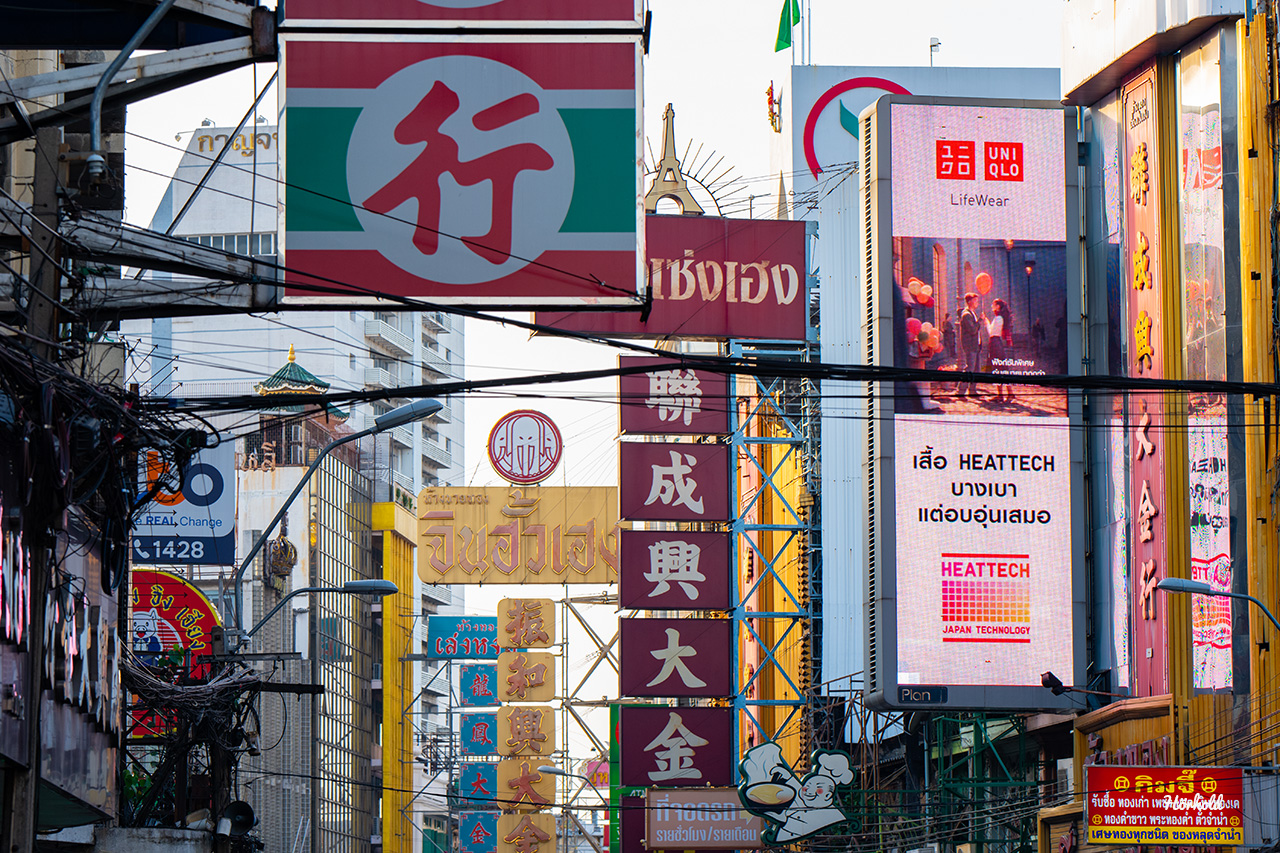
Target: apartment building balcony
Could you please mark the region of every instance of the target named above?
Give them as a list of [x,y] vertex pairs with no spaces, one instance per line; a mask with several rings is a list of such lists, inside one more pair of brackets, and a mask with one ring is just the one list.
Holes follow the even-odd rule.
[[385,321],[378,319],[367,319],[364,325],[364,334],[367,339],[404,355],[413,355],[413,339]]
[[429,440],[423,442],[422,449],[422,456],[440,468],[447,468],[452,466],[453,462],[451,454],[442,448],[437,444]]
[[422,355],[422,367],[426,370],[442,376],[447,376],[451,375],[451,369],[448,360],[438,351],[424,348]]
[[367,367],[364,372],[364,385],[367,387],[373,387],[390,389],[399,387],[398,377],[390,371],[379,367]]
[[411,495],[415,494],[413,487],[413,482],[412,477],[399,471],[391,470],[391,478],[394,483],[402,488],[407,493]]
[[440,604],[447,605],[452,603],[453,598],[451,588],[445,584],[423,584],[422,590],[424,597],[428,598]]
[[432,311],[421,314],[425,325],[437,331],[447,331],[449,328],[449,318],[442,312]]
[[411,448],[413,444],[413,433],[410,425],[402,425],[393,428],[387,431],[393,441],[404,447]]

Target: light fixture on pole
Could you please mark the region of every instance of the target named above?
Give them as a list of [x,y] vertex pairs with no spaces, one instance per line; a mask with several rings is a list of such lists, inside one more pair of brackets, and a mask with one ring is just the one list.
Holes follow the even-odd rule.
[[1165,592],[1178,594],[1187,593],[1219,597],[1235,598],[1249,601],[1258,606],[1276,628],[1280,632],[1280,623],[1267,607],[1255,597],[1247,594],[1221,590],[1216,589],[1207,583],[1183,578],[1166,577],[1157,583],[1157,588]]
[[293,597],[306,593],[323,593],[328,592],[352,595],[372,595],[380,597],[396,594],[400,589],[393,581],[382,579],[347,580],[341,587],[326,586],[306,587],[291,590],[278,602],[276,606],[244,634],[245,639],[252,636],[268,621]]
[[1041,681],[1042,687],[1051,691],[1055,696],[1067,693],[1080,693],[1118,698],[1130,698],[1125,694],[1116,693],[1066,686],[1052,671],[1042,672]]
[[936,37],[930,37],[930,67],[933,67],[934,63],[934,56],[939,50],[942,42]]
[[1026,274],[1026,322],[1030,324],[1034,315],[1031,302],[1031,280],[1032,274],[1036,266],[1036,257],[1034,252],[1026,252],[1024,256],[1024,270]]
[[262,531],[237,570],[232,580],[237,648],[241,642],[244,628],[241,583],[244,575],[251,563],[268,539],[271,532],[279,522],[328,454],[338,446],[428,417],[443,408],[443,402],[433,398],[422,398],[404,405],[376,417],[372,427],[333,440],[320,451],[275,515]]

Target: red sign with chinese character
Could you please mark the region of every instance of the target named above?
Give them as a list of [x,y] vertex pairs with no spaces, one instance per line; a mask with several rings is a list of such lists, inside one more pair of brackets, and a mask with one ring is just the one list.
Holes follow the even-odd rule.
[[284,5],[285,20],[290,23],[326,24],[348,30],[391,23],[423,27],[465,23],[495,24],[523,22],[528,26],[553,24],[578,28],[610,25],[639,20],[637,0],[488,0],[484,2],[443,2],[427,3],[422,0],[361,0],[357,3],[347,0],[290,0]]
[[651,312],[643,322],[639,312],[571,313],[537,312],[536,322],[564,329],[618,337],[712,339],[806,340],[808,325],[806,274],[806,222],[800,221],[735,219],[648,214],[645,219],[648,284],[652,291]]
[[729,416],[728,377],[724,374],[684,367],[679,362],[653,358],[623,356],[619,358],[619,368],[630,369],[648,366],[654,368],[648,372],[621,375],[619,379],[621,415],[620,422],[623,434],[725,434],[729,432]]
[[620,685],[623,696],[646,697],[691,697],[724,698],[733,695],[733,674],[729,666],[732,623],[726,619],[664,619],[624,618],[620,621]]
[[620,517],[633,520],[701,521],[728,521],[731,517],[729,495],[729,449],[727,445],[680,443],[624,442],[620,444]]
[[621,607],[633,609],[701,610],[727,610],[733,606],[731,597],[730,533],[724,532],[627,530],[621,533],[621,563],[619,573],[619,603]]
[[[281,247],[287,267],[285,300],[295,303],[372,300],[380,293],[422,297],[453,304],[528,305],[635,305],[642,265],[638,250],[642,214],[636,198],[640,181],[637,146],[639,46],[632,41],[435,40],[388,36],[355,37],[336,32],[332,36],[282,35],[285,214]],[[344,3],[363,16],[366,3]]]
[[1160,767],[1090,765],[1085,768],[1086,797],[1085,802],[1086,844],[1164,845],[1173,846],[1194,845],[1239,846],[1244,844],[1243,771],[1238,767]]
[[621,710],[621,785],[626,786],[649,787],[700,787],[732,784],[733,743],[732,736],[733,708],[686,708],[623,706]]
[[[1157,126],[1157,90],[1154,67],[1150,67],[1122,87],[1121,105],[1124,133],[1125,243],[1122,266],[1129,301],[1126,327],[1129,375],[1147,378],[1163,378],[1162,286],[1160,213],[1161,197]],[[1164,463],[1164,406],[1160,394],[1129,394],[1130,462],[1129,520],[1132,533],[1129,546],[1134,691],[1139,696],[1160,695],[1169,692],[1166,605],[1155,585],[1167,574]]]

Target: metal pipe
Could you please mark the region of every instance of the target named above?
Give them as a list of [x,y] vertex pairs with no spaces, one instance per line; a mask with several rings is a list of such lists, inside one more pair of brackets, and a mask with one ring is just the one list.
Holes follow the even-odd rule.
[[94,90],[90,106],[90,154],[86,161],[86,169],[90,177],[95,181],[100,180],[105,172],[105,159],[102,154],[101,112],[106,90],[112,80],[132,54],[142,44],[178,0],[162,0],[156,8],[124,46],[105,71]]

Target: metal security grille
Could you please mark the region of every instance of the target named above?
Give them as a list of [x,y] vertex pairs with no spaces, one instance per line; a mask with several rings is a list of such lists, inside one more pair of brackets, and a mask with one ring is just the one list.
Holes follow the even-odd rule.
[[[877,607],[878,587],[877,583],[876,466],[876,404],[873,384],[866,383],[867,422],[867,515],[867,657],[866,688],[869,693],[879,690],[877,632]],[[862,170],[865,247],[864,266],[865,316],[864,328],[866,365],[875,364],[875,278],[872,194],[874,190],[872,159],[873,120],[870,115],[864,122],[862,133]]]

